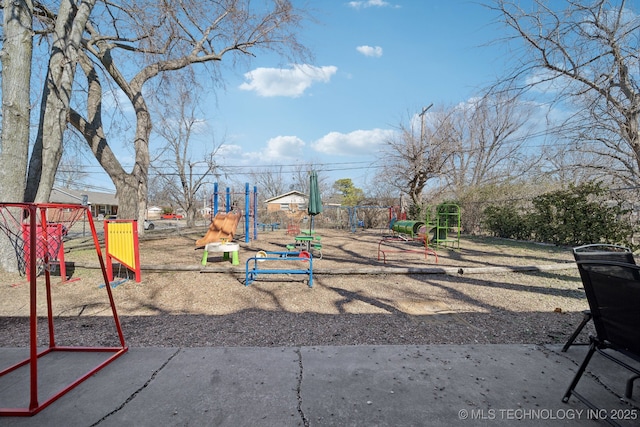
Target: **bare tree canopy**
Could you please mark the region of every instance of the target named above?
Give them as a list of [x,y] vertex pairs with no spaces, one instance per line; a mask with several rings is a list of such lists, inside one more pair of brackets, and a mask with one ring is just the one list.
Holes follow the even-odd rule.
[[487,185],[494,185],[508,180],[515,175],[521,176],[531,167],[536,164],[533,153],[526,145],[532,140],[534,125],[530,118],[534,115],[534,106],[505,92],[497,94],[488,94],[453,107],[449,113],[443,116],[444,121],[439,128],[450,130],[447,140],[452,147],[444,179],[452,189],[451,193],[460,195],[467,189]]
[[274,165],[276,166],[252,169],[249,174],[253,181],[253,183],[259,187],[261,192],[261,196],[265,199],[269,199],[283,194],[294,186],[291,184],[287,185],[288,179],[285,177],[284,166],[280,165]]
[[395,135],[386,141],[379,155],[380,168],[378,173],[379,179],[392,187],[409,196],[413,205],[420,206],[422,193],[429,180],[440,177],[444,167],[452,153],[452,146],[445,135],[447,130],[442,125],[442,120],[445,113],[435,113],[425,114],[431,106],[423,109],[421,113],[409,118],[408,123],[401,123]]
[[[201,92],[184,80],[177,79],[162,90],[156,101],[160,106],[158,110],[155,131],[163,141],[157,157],[153,159],[151,167],[168,202],[186,212],[187,226],[194,226],[198,211],[198,202],[204,198],[203,190],[209,178],[217,169],[215,154],[221,144],[215,142],[215,138],[206,131],[205,121],[197,115]],[[198,146],[196,138],[203,135],[210,140]]]
[[[113,1],[86,0],[78,2],[63,0],[56,2],[37,2],[36,8],[46,25],[42,34],[51,34],[52,40],[48,75],[44,86],[38,136],[29,165],[29,178],[25,194],[26,200],[47,201],[61,157],[63,134],[67,121],[83,136],[94,155],[114,183],[120,203],[120,213],[125,217],[138,219],[144,216],[148,191],[149,145],[152,123],[146,92],[154,89],[149,82],[153,80],[158,86],[174,72],[200,64],[209,64],[208,77],[215,84],[221,80],[220,68],[213,65],[228,57],[231,64],[244,58],[250,58],[262,51],[271,51],[291,59],[306,59],[308,52],[297,40],[296,32],[304,17],[304,11],[295,7],[288,0],[267,0],[260,2],[245,0],[170,0],[158,2],[149,0]],[[135,155],[130,171],[112,151],[109,131],[112,121],[105,100],[107,95],[118,100],[122,109],[133,111],[135,124],[128,144]],[[74,75],[78,64],[84,78]]]
[[318,178],[318,186],[322,194],[327,194],[330,187],[328,175],[323,170],[323,166],[312,162],[289,165],[274,165],[253,169],[249,173],[253,181],[260,189],[262,199],[264,200],[278,196],[290,191],[297,191],[305,194],[309,194],[309,187],[310,183],[309,178],[312,171],[316,171]]
[[640,61],[640,39],[637,34],[640,27],[640,17],[637,13],[638,4],[623,0],[571,1],[563,2],[564,10],[552,9],[560,3],[537,0],[528,3],[525,10],[519,1],[495,0],[490,7],[499,12],[502,20],[514,33],[512,40],[519,40],[526,47],[515,61],[516,67],[507,78],[510,84],[517,82],[522,90],[536,90],[538,97],[552,101],[553,105],[571,109],[564,112],[569,118],[558,127],[565,140],[573,141],[577,149],[588,152],[597,157],[605,157],[604,161],[580,165],[584,167],[598,167],[604,173],[615,174],[621,179],[636,185],[640,182],[640,89],[638,85],[638,68]]

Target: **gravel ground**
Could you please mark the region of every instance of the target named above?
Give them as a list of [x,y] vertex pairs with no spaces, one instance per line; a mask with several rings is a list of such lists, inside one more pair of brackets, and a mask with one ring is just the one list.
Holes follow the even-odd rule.
[[[123,279],[112,291],[127,345],[132,347],[271,346],[292,346],[382,344],[563,343],[580,321],[587,302],[569,249],[495,239],[463,237],[459,249],[437,249],[438,261],[432,254],[425,258],[420,245],[412,242],[388,242],[382,246],[411,252],[387,252],[387,262],[378,261],[378,247],[383,234],[379,231],[349,231],[318,230],[322,237],[323,257],[314,259],[313,288],[307,286],[306,275],[262,275],[248,287],[243,286],[245,261],[259,250],[280,250],[293,239],[282,231],[262,233],[257,241],[245,245],[241,237],[240,266],[234,267],[218,254],[211,254],[206,268],[200,265],[202,250],[195,249],[194,242],[205,233],[201,229],[190,234],[183,230],[152,233],[141,244],[142,281],[138,283],[123,269],[116,268],[115,273]],[[59,276],[52,276],[52,308],[57,345],[117,345],[113,319],[94,250],[84,250],[75,242],[68,242],[66,263],[73,262],[71,281],[61,282]],[[28,342],[29,286],[23,277],[5,274],[0,285],[0,347],[26,346]],[[39,339],[42,344],[48,343],[44,278],[39,278],[37,293]],[[260,268],[298,268],[299,261],[278,262],[265,261]],[[588,327],[578,341],[587,341]]]

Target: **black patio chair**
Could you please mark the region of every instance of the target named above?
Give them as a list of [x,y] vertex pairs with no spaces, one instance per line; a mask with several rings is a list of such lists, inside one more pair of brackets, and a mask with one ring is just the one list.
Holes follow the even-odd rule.
[[[628,248],[623,246],[607,244],[590,244],[573,248],[574,257],[576,261],[589,260],[612,261],[625,262],[623,263],[635,264],[635,260],[632,251]],[[592,317],[590,310],[583,310],[583,318],[581,322],[566,342],[561,351],[566,352]]]
[[[623,262],[591,260],[577,261],[578,267],[589,305],[596,332],[596,336],[590,336],[589,349],[585,357],[562,400],[565,404],[573,395],[593,410],[599,410],[596,406],[575,390],[593,355],[596,351],[603,356],[635,374],[627,380],[625,394],[627,398],[632,398],[633,382],[640,377],[640,369],[635,368],[619,358],[621,354],[640,363],[640,335],[637,330],[640,323],[640,266]],[[613,425],[618,425],[611,420],[606,420]]]

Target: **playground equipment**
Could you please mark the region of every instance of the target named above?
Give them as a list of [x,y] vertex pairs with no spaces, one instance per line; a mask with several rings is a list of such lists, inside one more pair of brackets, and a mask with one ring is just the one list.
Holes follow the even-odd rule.
[[[245,243],[249,243],[251,238],[250,227],[250,218],[253,218],[252,224],[253,228],[253,239],[257,240],[257,230],[258,226],[257,213],[257,187],[253,186],[253,191],[251,194],[249,188],[249,183],[245,183],[245,190],[243,194],[245,199],[245,220],[244,224],[245,236]],[[213,211],[212,214],[212,223],[219,210],[219,188],[218,183],[214,183],[214,192],[212,198]],[[232,193],[230,188],[227,186],[225,196],[225,212],[228,213],[232,210],[232,206],[231,195],[240,193]],[[251,196],[253,196],[253,200],[251,200]],[[251,213],[253,210],[253,216]]]
[[[425,223],[421,221],[409,220],[398,220],[394,217],[391,217],[389,227],[395,235],[383,237],[378,243],[378,261],[382,258],[386,265],[386,257],[388,253],[423,253],[426,261],[429,255],[434,255],[437,264],[438,260],[437,253],[432,249],[428,247],[428,237],[425,232]],[[410,242],[416,242],[420,242],[422,246],[410,245]],[[390,214],[392,213],[390,208]]]
[[[49,247],[49,253],[46,254],[51,265],[58,263],[62,282],[75,281],[75,279],[71,279],[67,276],[65,259],[64,254],[64,237],[67,231],[61,223],[49,223],[46,227],[47,229],[45,233],[47,237],[52,243]],[[30,227],[28,223],[22,223],[23,240],[25,243],[25,251],[27,254],[30,250]],[[24,271],[28,280],[30,280],[30,261],[27,256],[24,260],[25,264]],[[37,239],[40,240],[43,238],[43,226],[37,225]],[[36,247],[37,254],[37,258],[44,259],[43,247]],[[51,251],[57,247],[56,253]]]
[[306,211],[300,210],[296,204],[289,205],[289,210],[285,211],[284,212],[287,217],[287,235],[296,235],[300,234],[301,230],[301,224],[303,219],[308,215]]
[[219,212],[214,217],[205,236],[195,242],[196,247],[201,247],[210,243],[226,241],[232,241],[241,217],[240,213],[229,212],[225,213]]
[[136,283],[141,281],[141,270],[139,250],[139,241],[138,236],[137,221],[133,220],[104,220],[105,240],[105,248],[107,272],[110,283],[114,280],[113,274],[112,259],[114,259],[127,268],[134,271]]
[[223,259],[228,260],[231,258],[232,265],[239,265],[239,259],[238,255],[239,251],[239,244],[230,242],[222,241],[224,242],[219,242],[209,243],[205,245],[201,265],[206,266],[208,259],[209,252],[223,253]]
[[322,259],[322,251],[321,236],[315,234],[315,232],[311,230],[305,230],[298,235],[294,237],[295,242],[294,244],[286,245],[286,248],[291,251],[298,247],[307,251],[305,252],[313,252],[318,259]]
[[[308,275],[308,286],[313,288],[313,257],[310,253],[305,251],[293,252],[269,251],[259,251],[255,256],[250,258],[246,261],[245,272],[245,286],[248,286],[256,280],[259,274],[299,274]],[[307,268],[292,269],[258,268],[258,263],[263,263],[267,261],[284,262],[302,262]]]
[[[451,203],[442,203],[434,208],[427,208],[424,233],[426,242],[431,244],[436,247],[449,245],[459,248],[461,228],[461,213],[460,208],[457,204]],[[428,240],[430,231],[433,231],[433,236]]]
[[398,220],[397,213],[395,208],[390,208],[390,221],[389,228],[398,233],[400,237],[404,237],[423,240],[427,245],[431,245],[435,247],[443,247],[450,246],[459,248],[460,235],[461,231],[461,211],[459,205],[452,203],[443,203],[434,207],[430,206],[426,209],[425,221]]
[[428,255],[434,255],[436,263],[438,263],[438,256],[436,252],[425,244],[425,245],[419,247],[415,246],[411,247],[401,246],[407,244],[406,238],[398,237],[385,237],[378,242],[378,260],[379,262],[382,254],[384,264],[386,264],[387,259],[386,258],[387,253],[423,253],[426,261],[428,259]]
[[[0,378],[8,374],[19,376],[23,374],[28,375],[28,404],[24,407],[0,408],[0,416],[32,416],[39,412],[59,398],[109,364],[128,350],[125,343],[95,227],[89,207],[79,205],[17,203],[0,203],[0,228],[15,250],[19,270],[24,274],[28,268],[30,301],[28,358],[0,371]],[[72,227],[83,218],[89,224],[115,326],[115,331],[119,345],[111,347],[94,347],[62,346],[56,343],[52,302],[54,296],[51,289],[50,271],[53,263],[51,254],[57,254],[62,243],[60,236],[68,239],[73,234],[79,234]],[[39,360],[54,352],[102,352],[110,355],[96,366],[52,395],[41,401],[39,393],[39,386],[45,385],[39,375],[46,379],[47,369],[55,368],[56,363],[65,363],[65,358],[54,358],[53,365],[46,363],[39,367]],[[38,316],[37,291],[37,279],[42,272],[45,276],[46,312],[49,345],[46,349],[39,349],[37,325]],[[65,230],[61,235],[57,231],[52,235],[48,235],[51,229]],[[60,224],[60,227],[49,228],[49,224]]]
[[391,221],[391,229],[402,237],[413,239],[421,237],[420,232],[424,228],[425,223],[420,221],[406,220],[401,220],[397,221]]

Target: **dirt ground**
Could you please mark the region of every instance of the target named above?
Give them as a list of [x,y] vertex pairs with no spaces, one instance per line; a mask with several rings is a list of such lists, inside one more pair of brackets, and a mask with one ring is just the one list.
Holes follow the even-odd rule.
[[[234,266],[220,254],[210,254],[206,266],[201,265],[203,250],[195,248],[194,242],[204,235],[204,229],[188,231],[175,229],[148,233],[139,245],[143,279],[138,283],[131,272],[121,267],[114,268],[117,278],[110,287],[128,346],[244,346],[466,343],[559,343],[564,341],[581,319],[581,311],[588,308],[570,249],[497,239],[463,236],[456,248],[439,248],[425,257],[424,246],[417,242],[381,241],[388,232],[378,230],[317,230],[322,247],[322,258],[317,252],[313,260],[313,287],[309,287],[309,275],[258,274],[251,286],[244,286],[246,261],[261,251],[284,251],[294,240],[283,230],[261,232],[255,241],[245,244],[242,234],[235,239],[240,245],[240,265]],[[52,314],[55,319],[57,339],[71,345],[113,342],[115,329],[107,292],[95,251],[76,241],[66,243],[70,280],[62,281],[59,275],[52,276]],[[23,346],[27,342],[30,290],[25,278],[6,274],[0,283],[0,346]],[[265,261],[257,264],[260,269],[308,269],[308,261]],[[47,316],[44,280],[42,276],[38,281],[37,298],[38,316]],[[39,322],[41,341],[47,337],[45,322]]]

